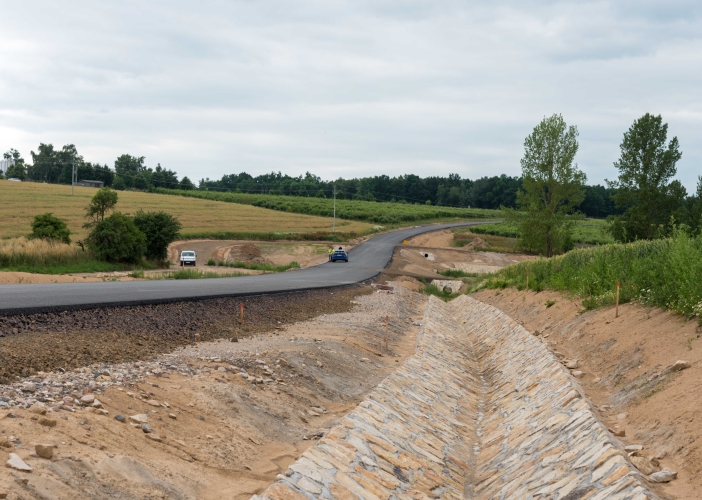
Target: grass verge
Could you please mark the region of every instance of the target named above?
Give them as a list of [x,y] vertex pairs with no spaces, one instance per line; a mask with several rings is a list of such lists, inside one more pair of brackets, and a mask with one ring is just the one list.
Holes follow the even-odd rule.
[[660,307],[685,316],[702,318],[702,236],[692,237],[678,230],[671,238],[652,241],[642,241],[626,244],[609,244],[597,247],[576,249],[558,257],[526,261],[506,267],[477,284],[472,291],[482,288],[526,287],[526,277],[529,273],[529,290],[540,291],[546,288],[570,293],[583,299],[583,308],[588,309],[614,304],[616,295],[616,283],[621,282],[620,303],[635,301],[645,305]]
[[217,263],[217,266],[255,270],[270,272],[284,272],[290,269],[298,269],[301,267],[299,263],[295,261],[293,261],[286,265],[277,265],[265,263],[246,263],[242,261],[238,261],[234,262],[221,262]]
[[130,274],[131,277],[137,278],[141,278],[149,280],[169,280],[198,279],[221,278],[249,276],[249,274],[243,273],[219,273],[211,271],[205,271],[194,269],[183,269],[157,274],[146,274],[142,271],[136,271]]

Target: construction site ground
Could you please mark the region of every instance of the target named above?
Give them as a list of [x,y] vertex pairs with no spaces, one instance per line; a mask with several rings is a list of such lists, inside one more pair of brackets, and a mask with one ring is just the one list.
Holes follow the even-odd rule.
[[[167,305],[125,309],[95,318],[83,312],[2,321],[0,329],[12,333],[0,339],[0,366],[6,370],[0,390],[0,460],[7,461],[14,453],[34,470],[27,472],[8,467],[0,473],[0,492],[11,498],[251,498],[282,478],[304,479],[287,468],[348,414],[415,352],[426,302],[421,283],[411,276],[431,278],[438,266],[500,267],[531,256],[452,248],[449,231],[415,238],[399,248],[387,272],[389,291],[367,285],[249,300],[245,324],[238,324],[236,303],[222,299],[188,304],[182,309]],[[677,471],[677,479],[661,485],[646,481],[652,470],[641,471],[635,480],[660,498],[695,500],[702,485],[702,406],[700,338],[698,324],[663,311],[629,303],[620,307],[618,319],[610,308],[584,312],[581,301],[546,291],[538,293],[508,290],[483,290],[473,297],[496,307],[522,325],[536,341],[569,367],[570,380],[592,404],[593,414],[612,433],[607,435],[627,459],[627,471],[650,467]],[[677,361],[684,361],[690,368],[671,370]],[[432,361],[436,370],[444,370],[440,356]],[[626,457],[624,446],[633,446],[632,456]],[[49,448],[52,459],[38,456]],[[577,436],[563,446],[576,447]],[[573,498],[593,498],[594,491]],[[385,346],[386,315],[389,338]],[[460,383],[470,371],[455,379]]]

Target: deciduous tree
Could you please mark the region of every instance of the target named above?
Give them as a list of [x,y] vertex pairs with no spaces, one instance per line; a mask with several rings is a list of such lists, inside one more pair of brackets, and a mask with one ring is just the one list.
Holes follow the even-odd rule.
[[570,239],[573,223],[578,216],[572,212],[584,199],[583,186],[586,180],[585,174],[577,168],[574,159],[578,149],[578,132],[575,126],[568,127],[560,114],[555,114],[541,121],[524,141],[525,153],[521,161],[523,188],[517,192],[517,201],[518,209],[504,209],[507,220],[517,223],[520,233],[520,245],[527,250],[536,251],[549,257],[572,246]]

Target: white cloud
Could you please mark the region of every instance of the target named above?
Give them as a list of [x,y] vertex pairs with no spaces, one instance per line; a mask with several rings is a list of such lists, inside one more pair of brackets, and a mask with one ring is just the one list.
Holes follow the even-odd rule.
[[702,108],[700,94],[702,8],[693,1],[595,1],[465,2],[311,1],[294,3],[277,1],[175,2],[18,2],[4,6],[0,22],[0,149],[17,148],[26,156],[41,142],[74,143],[86,159],[112,164],[118,154],[129,152],[197,179],[241,171],[257,174],[274,170],[297,175],[309,169],[324,178],[379,174],[445,175],[453,171],[470,178],[501,173],[518,175],[523,139],[543,116],[559,112],[580,130],[581,148],[577,159],[592,183],[617,176],[612,166],[624,131],[644,112],[661,113],[684,150],[677,177],[693,190],[702,157]]

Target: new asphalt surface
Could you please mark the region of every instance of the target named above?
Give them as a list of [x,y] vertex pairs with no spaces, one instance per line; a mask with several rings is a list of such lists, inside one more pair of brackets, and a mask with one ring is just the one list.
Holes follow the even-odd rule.
[[0,285],[0,314],[23,314],[37,312],[54,312],[64,310],[170,302],[232,296],[276,293],[353,284],[372,278],[381,272],[390,262],[395,247],[405,239],[422,233],[460,226],[476,225],[481,223],[453,223],[448,224],[421,226],[381,234],[366,241],[349,252],[349,262],[328,263],[296,271],[245,277],[206,279],[76,283],[11,285]]

